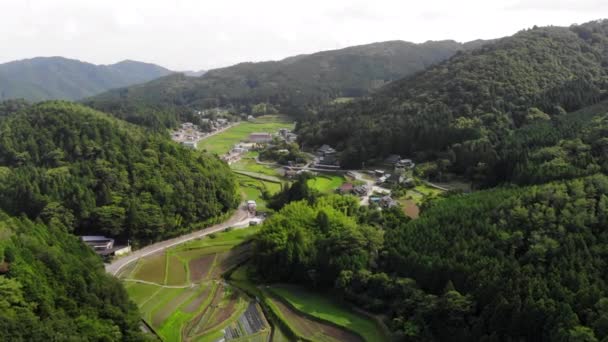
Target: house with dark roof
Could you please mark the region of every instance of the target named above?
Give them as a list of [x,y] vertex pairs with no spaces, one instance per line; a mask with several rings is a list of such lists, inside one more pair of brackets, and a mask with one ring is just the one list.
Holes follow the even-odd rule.
[[393,155],[389,155],[384,161],[385,164],[388,165],[393,166],[398,163],[401,159],[401,156],[396,154],[391,154]]

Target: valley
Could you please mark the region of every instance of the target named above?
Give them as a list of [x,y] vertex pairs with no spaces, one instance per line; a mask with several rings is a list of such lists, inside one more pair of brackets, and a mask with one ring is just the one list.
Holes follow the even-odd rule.
[[[172,6],[148,1],[136,5],[108,0],[94,6],[57,1],[40,8],[33,0],[22,8],[1,4],[0,24],[5,24],[5,57],[16,60],[0,64],[0,341],[207,342],[446,342],[608,342],[608,18],[573,24],[562,20],[597,15],[608,7],[573,4],[497,7],[491,11],[461,3],[442,4],[435,15],[429,4],[381,3],[366,7],[356,3],[206,3],[186,0]],[[176,70],[206,70],[178,74],[158,65],[123,59],[127,56],[170,64]],[[404,34],[422,43],[395,40],[348,46],[372,37],[390,39]],[[431,40],[444,31],[459,37],[480,34],[475,41]],[[38,56],[69,52],[98,64],[62,57],[30,57],[34,50]],[[554,23],[538,27],[536,21]]]

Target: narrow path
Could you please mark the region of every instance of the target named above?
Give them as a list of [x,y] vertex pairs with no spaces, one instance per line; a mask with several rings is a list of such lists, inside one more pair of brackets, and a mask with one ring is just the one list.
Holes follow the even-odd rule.
[[227,221],[178,237],[149,245],[128,255],[115,260],[111,263],[105,265],[106,272],[115,275],[123,268],[133,262],[139,259],[152,254],[157,253],[174,246],[211,234],[225,229],[231,227],[245,228],[248,227],[249,219],[249,214],[242,205]]
[[450,191],[450,189],[446,188],[430,182],[425,180],[423,180],[424,183],[429,186],[443,191]]
[[232,171],[235,173],[240,174],[254,178],[261,179],[259,180],[264,180],[277,183],[282,183],[282,180],[277,177],[263,174],[255,172],[245,171],[233,169]]
[[168,288],[178,289],[189,288],[196,286],[196,284],[195,283],[191,283],[187,285],[165,285],[147,281],[142,280],[138,279],[127,278],[123,279],[120,279],[125,282],[130,282],[139,283],[157,286],[157,287]]

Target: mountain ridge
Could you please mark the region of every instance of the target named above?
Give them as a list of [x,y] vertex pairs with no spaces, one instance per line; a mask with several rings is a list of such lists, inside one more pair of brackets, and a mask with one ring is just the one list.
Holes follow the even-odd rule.
[[124,60],[110,65],[98,65],[74,59],[58,56],[38,57],[18,60],[0,64],[0,100],[23,98],[29,101],[39,101],[55,99],[76,100],[97,94],[112,88],[130,85],[147,81],[170,74],[172,71],[154,64],[128,60]]

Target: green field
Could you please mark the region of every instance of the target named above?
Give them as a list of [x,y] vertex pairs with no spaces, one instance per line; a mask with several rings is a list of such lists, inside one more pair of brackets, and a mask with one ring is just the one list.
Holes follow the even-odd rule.
[[256,163],[255,159],[245,156],[245,157],[234,163],[231,166],[232,169],[237,170],[252,172],[270,176],[275,176],[275,177],[279,175],[275,167],[273,167]]
[[[144,320],[166,341],[216,341],[224,336],[223,328],[235,325],[251,302],[250,298],[239,290],[224,283],[221,279],[222,274],[249,259],[251,255],[251,248],[244,244],[259,228],[236,229],[215,234],[180,245],[163,252],[142,259],[128,271],[121,274],[130,297],[138,306]],[[252,336],[253,340],[268,336],[271,327],[267,326]],[[243,329],[235,329],[243,334]],[[152,283],[138,283],[143,281]]]
[[330,175],[320,175],[316,177],[308,180],[308,186],[323,193],[332,193],[345,182],[344,176]]
[[271,194],[275,194],[281,190],[281,184],[273,182],[265,181],[239,174],[237,177],[244,200],[255,200],[257,204],[257,210],[266,210],[266,201],[262,197],[262,192],[265,190]]
[[[367,341],[384,341],[389,340],[373,319],[355,312],[326,296],[306,290],[300,287],[287,285],[258,286],[250,277],[250,266],[244,265],[235,270],[230,277],[230,282],[235,285],[260,299],[273,314],[294,334],[305,337],[320,341],[355,341],[362,340],[349,332],[354,332]],[[277,335],[278,340],[285,338],[285,334],[280,331]],[[291,306],[286,306],[283,302],[289,303]],[[342,331],[337,327],[343,327]],[[332,324],[325,324],[324,321]]]
[[300,311],[312,316],[335,324],[357,333],[367,341],[385,341],[386,338],[382,331],[372,319],[357,313],[325,296],[312,292],[297,286],[279,285],[274,285],[269,289],[272,293],[284,299]]
[[200,141],[198,145],[199,149],[214,153],[221,155],[226,153],[237,143],[248,137],[251,133],[260,132],[275,133],[281,128],[293,129],[295,126],[293,121],[286,116],[276,115],[257,117],[254,122],[242,122],[235,126],[221,133]]

